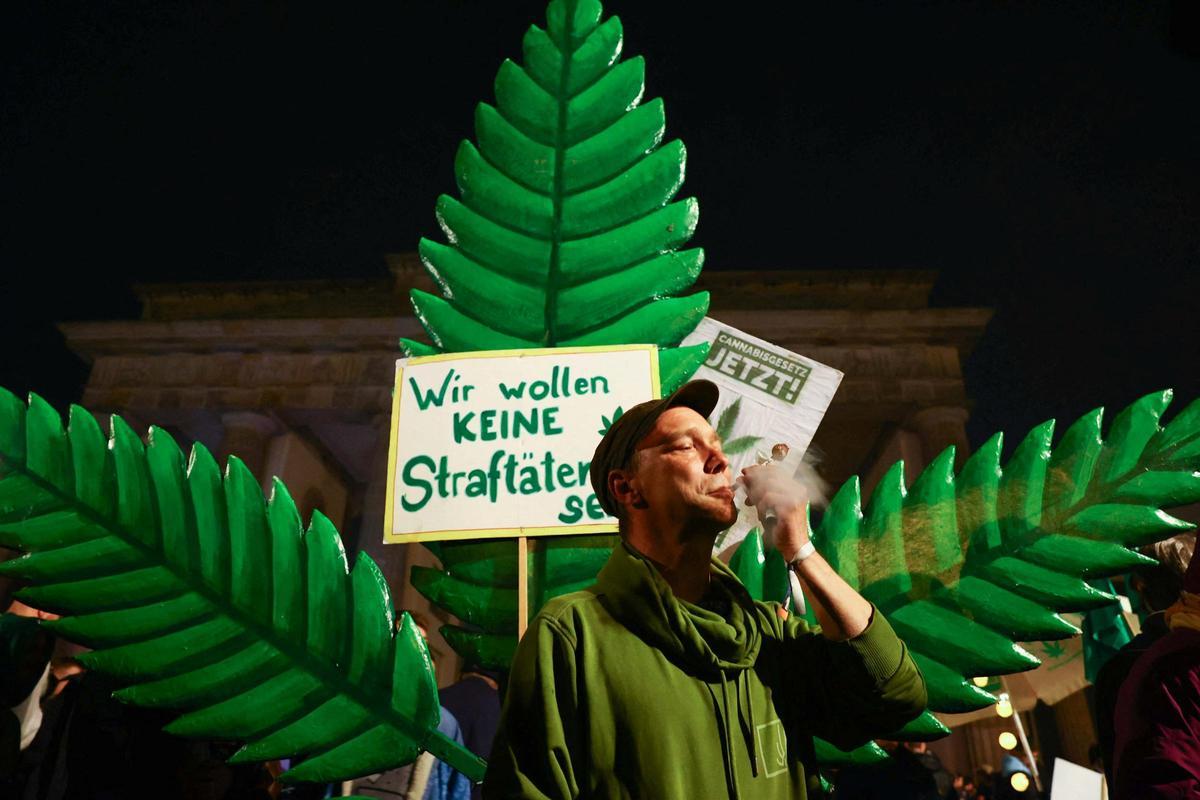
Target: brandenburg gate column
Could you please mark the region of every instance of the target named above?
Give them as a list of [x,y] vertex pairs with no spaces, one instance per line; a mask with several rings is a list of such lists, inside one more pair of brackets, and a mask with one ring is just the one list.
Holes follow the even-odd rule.
[[959,470],[971,452],[965,426],[970,413],[965,408],[950,406],[933,406],[920,409],[909,416],[905,423],[905,427],[917,434],[920,441],[925,463],[930,463],[948,446],[955,445],[955,468]]

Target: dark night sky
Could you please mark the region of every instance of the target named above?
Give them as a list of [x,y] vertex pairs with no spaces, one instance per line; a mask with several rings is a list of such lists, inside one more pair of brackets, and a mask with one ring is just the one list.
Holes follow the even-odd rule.
[[[1186,400],[1200,395],[1199,237],[1200,5],[1189,2],[725,4],[720,14],[693,4],[625,0],[606,5],[626,23],[626,54],[647,56],[648,97],[665,97],[669,134],[689,145],[687,194],[699,197],[703,214],[695,242],[708,250],[707,269],[924,268],[940,270],[935,304],[993,306],[998,314],[967,368],[976,439],[999,427],[1019,433],[1048,416],[1070,418],[1102,403],[1114,409],[1153,389],[1173,385]],[[452,190],[452,155],[504,56],[518,58],[526,25],[544,19],[544,3],[488,0],[423,0],[355,10],[351,4],[10,3],[0,17],[0,336],[0,384],[20,393],[35,388],[60,405],[77,398],[86,370],[62,346],[52,320],[137,316],[131,282],[386,275],[382,254],[413,249],[419,235],[439,236],[432,212],[437,193]]]

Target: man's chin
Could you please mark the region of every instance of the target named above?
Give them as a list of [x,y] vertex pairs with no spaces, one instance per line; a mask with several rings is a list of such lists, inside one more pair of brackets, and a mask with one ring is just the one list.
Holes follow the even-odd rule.
[[727,503],[713,508],[710,518],[715,526],[718,533],[727,529],[736,523],[738,516],[738,511],[731,497]]

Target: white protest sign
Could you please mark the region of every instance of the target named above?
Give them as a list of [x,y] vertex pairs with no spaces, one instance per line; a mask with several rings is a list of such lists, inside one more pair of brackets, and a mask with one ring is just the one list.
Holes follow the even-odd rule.
[[617,411],[659,396],[658,350],[650,345],[473,352],[398,360],[393,401],[385,527],[385,543],[437,540],[613,532],[617,522],[602,510],[591,489],[588,470],[594,449]]
[[[706,343],[710,345],[707,359],[693,377],[712,381],[720,387],[720,400],[710,420],[721,436],[735,476],[746,466],[754,464],[758,453],[770,454],[775,443],[786,443],[790,450],[784,465],[794,470],[798,467],[843,377],[840,371],[710,318],[705,318],[681,344],[685,346]],[[716,548],[719,552],[740,541],[758,521],[752,510],[743,509],[738,521],[716,541]]]
[[1055,758],[1050,800],[1101,800],[1104,777],[1102,773],[1091,770],[1061,758]]

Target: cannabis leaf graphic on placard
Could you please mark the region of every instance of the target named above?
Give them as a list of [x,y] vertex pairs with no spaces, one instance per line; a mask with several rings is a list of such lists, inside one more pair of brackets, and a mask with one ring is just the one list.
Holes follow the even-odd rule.
[[611,418],[601,415],[602,425],[598,432],[602,436],[604,436],[615,422],[623,415],[623,408],[618,406],[613,413]]
[[760,441],[762,437],[750,436],[731,438],[741,409],[742,398],[738,397],[732,404],[722,411],[715,426],[715,430],[723,442],[723,450],[726,455],[738,455],[751,449]]

